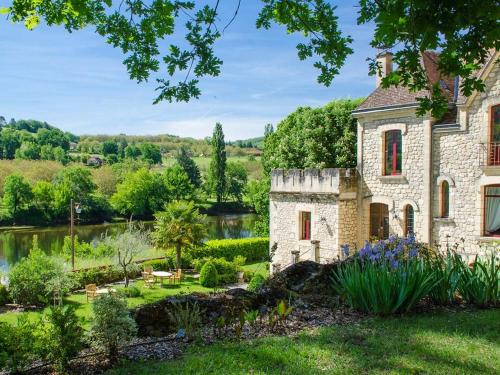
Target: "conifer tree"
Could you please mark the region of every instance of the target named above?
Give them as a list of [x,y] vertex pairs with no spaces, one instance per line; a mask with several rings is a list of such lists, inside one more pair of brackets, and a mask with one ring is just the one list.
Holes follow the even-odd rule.
[[212,158],[210,166],[210,179],[212,190],[215,194],[218,204],[222,201],[226,188],[225,172],[226,166],[226,156],[224,136],[222,126],[220,123],[216,123],[211,142],[212,146]]

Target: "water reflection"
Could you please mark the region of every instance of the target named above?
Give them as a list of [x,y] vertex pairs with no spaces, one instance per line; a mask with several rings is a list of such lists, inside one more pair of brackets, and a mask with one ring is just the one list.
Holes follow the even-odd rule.
[[[38,239],[39,247],[50,254],[57,254],[62,250],[64,239],[69,233],[69,226],[58,226],[56,227],[50,227],[16,230],[8,230],[0,231],[0,269],[7,269],[9,265],[14,264],[27,255],[32,244],[33,235],[38,235]],[[250,237],[253,235],[252,228],[256,219],[255,215],[249,214],[242,215],[231,215],[211,216],[207,217],[207,226],[208,234],[207,239],[242,238]],[[108,224],[77,226],[75,231],[79,239],[88,242],[93,242],[95,245],[106,233],[111,235],[123,232],[126,227],[126,223],[116,223],[114,224]],[[145,222],[143,226],[147,229],[152,229],[154,223],[150,222]]]

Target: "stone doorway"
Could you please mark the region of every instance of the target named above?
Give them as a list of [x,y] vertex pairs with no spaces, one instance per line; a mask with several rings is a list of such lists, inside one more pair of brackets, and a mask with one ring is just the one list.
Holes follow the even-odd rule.
[[389,212],[388,205],[381,203],[371,203],[370,206],[370,237],[379,239],[387,239],[389,236]]

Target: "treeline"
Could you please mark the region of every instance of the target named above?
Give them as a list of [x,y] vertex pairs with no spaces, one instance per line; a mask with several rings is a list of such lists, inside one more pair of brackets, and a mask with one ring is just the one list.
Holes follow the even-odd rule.
[[[199,139],[169,135],[141,136],[122,135],[87,135],[81,136],[77,148],[80,153],[89,154],[104,154],[106,145],[114,144],[118,145],[119,150],[118,155],[123,151],[127,145],[139,147],[143,144],[152,144],[158,147],[162,155],[169,157],[175,157],[181,148],[187,149],[193,157],[207,157],[211,155],[211,138]],[[243,140],[232,142],[226,142],[226,151],[229,156],[259,156],[261,152],[257,141],[253,140]]]
[[11,119],[8,123],[3,116],[0,116],[0,159],[49,160],[53,160],[58,161],[64,164],[70,160],[68,154],[71,143],[78,141],[78,137],[70,133],[62,131],[44,122],[33,120],[19,120]]
[[[23,175],[16,173],[8,175],[4,180],[0,214],[0,224],[22,224],[41,225],[67,222],[69,218],[69,206],[72,198],[82,210],[77,219],[82,223],[110,221],[114,215],[119,215],[127,218],[150,219],[154,212],[161,211],[168,202],[179,200],[191,200],[201,204],[215,196],[218,202],[236,201],[242,203],[247,186],[248,175],[244,166],[238,162],[227,162],[222,126],[218,124],[211,144],[213,157],[207,174],[203,176],[187,150],[183,148],[177,154],[175,163],[170,167],[160,170],[145,160],[124,159],[112,164],[93,169],[79,165],[72,165],[61,169],[49,180],[30,182]],[[127,144],[124,152],[129,149]]]

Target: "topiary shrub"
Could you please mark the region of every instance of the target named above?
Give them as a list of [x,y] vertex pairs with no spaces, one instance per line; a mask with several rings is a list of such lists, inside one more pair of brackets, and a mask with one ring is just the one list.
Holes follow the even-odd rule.
[[218,278],[218,284],[224,284],[233,283],[237,281],[237,272],[240,268],[236,263],[227,261],[225,258],[210,258],[195,259],[193,262],[195,270],[200,272],[204,265],[209,262],[213,264],[217,270]]
[[141,290],[137,287],[133,285],[132,285],[125,288],[122,288],[118,290],[119,294],[124,297],[129,298],[133,298],[140,297],[142,294]]
[[215,266],[212,262],[208,262],[203,265],[203,266],[201,270],[200,277],[200,283],[202,286],[212,288],[217,286],[218,284],[218,274],[217,270]]
[[250,281],[248,285],[247,290],[254,292],[256,292],[261,289],[266,280],[261,274],[255,274]]

